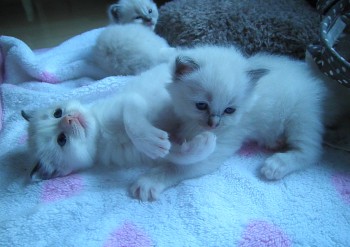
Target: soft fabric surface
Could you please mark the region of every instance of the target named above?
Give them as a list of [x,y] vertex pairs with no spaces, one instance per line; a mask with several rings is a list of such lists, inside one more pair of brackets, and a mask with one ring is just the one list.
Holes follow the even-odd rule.
[[280,181],[268,182],[261,179],[257,172],[264,159],[272,153],[252,145],[246,146],[238,153],[225,162],[218,171],[203,177],[186,181],[164,192],[158,201],[150,203],[141,203],[128,195],[128,186],[142,170],[120,170],[113,168],[96,168],[70,176],[34,183],[29,181],[29,174],[34,165],[28,153],[26,132],[27,122],[20,116],[20,110],[37,108],[62,100],[74,98],[87,102],[113,94],[122,93],[125,85],[131,77],[110,77],[97,81],[87,78],[81,78],[54,84],[32,79],[24,82],[11,83],[11,77],[16,75],[11,73],[6,75],[7,81],[0,85],[2,108],[2,129],[0,133],[0,247],[13,246],[67,246],[140,247],[157,246],[161,247],[228,246],[301,246],[350,246],[350,154],[326,148],[322,161],[308,169],[291,175]]
[[313,43],[318,40],[320,16],[314,8],[305,0],[218,0],[175,0],[167,3],[161,7],[159,11],[160,15],[159,22],[156,28],[157,33],[166,38],[171,46],[190,46],[194,44],[201,44],[205,43],[218,44],[234,44],[242,48],[246,53],[250,54],[260,51],[266,51],[281,54],[291,55],[300,58],[304,57],[306,46]]
[[22,41],[13,37],[5,36],[0,36],[0,44],[3,60],[4,60],[2,77],[5,83],[12,83],[14,84],[33,80],[52,83],[56,83],[85,76],[97,78],[102,78],[105,73],[96,68],[91,60],[96,38],[103,29],[102,28],[87,32],[70,39],[58,46],[51,49],[45,49],[35,52]]

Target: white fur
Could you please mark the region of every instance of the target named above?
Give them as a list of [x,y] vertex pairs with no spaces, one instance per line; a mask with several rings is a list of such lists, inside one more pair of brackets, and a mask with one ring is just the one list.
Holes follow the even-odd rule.
[[259,80],[249,100],[250,105],[244,109],[244,117],[241,122],[241,126],[246,126],[251,128],[248,138],[257,140],[262,144],[273,148],[281,139],[285,141],[287,148],[287,152],[276,153],[267,159],[261,170],[262,174],[269,179],[279,179],[290,173],[317,162],[322,150],[322,136],[324,128],[322,120],[323,114],[323,103],[326,91],[322,82],[313,76],[308,66],[303,62],[295,61],[290,58],[261,54],[250,58],[249,61],[252,68],[266,67],[270,72]]
[[109,75],[133,75],[138,74],[163,62],[167,62],[174,57],[175,49],[170,47],[165,40],[157,35],[150,29],[142,25],[130,23],[128,24],[117,24],[106,27],[97,39],[94,51],[95,63]]
[[159,15],[158,10],[156,4],[151,0],[118,0],[116,4],[111,4],[108,10],[109,19],[112,24],[117,23],[122,24],[128,23],[132,23],[141,24],[151,28],[153,31],[156,25]]
[[[169,95],[164,86],[170,81],[168,65],[161,65],[133,79],[122,94],[87,105],[74,101],[45,110],[41,109],[29,115],[29,138],[31,151],[39,162],[32,172],[32,179],[47,179],[57,176],[63,176],[75,171],[89,167],[96,164],[103,165],[114,165],[122,167],[131,167],[137,165],[151,165],[158,162],[162,158],[183,164],[189,164],[205,158],[215,149],[215,137],[210,133],[203,133],[184,145],[180,145],[174,142],[171,145],[168,133],[175,133],[178,126],[178,121],[173,113]],[[62,133],[66,134],[66,142],[64,146],[58,145],[57,138]],[[62,116],[54,117],[55,109],[62,109]],[[154,83],[149,83],[150,79],[154,79]]]
[[[246,58],[233,48],[213,47],[208,46],[187,50],[181,52],[179,61],[174,67],[174,81],[167,86],[172,97],[176,113],[182,121],[179,135],[180,139],[190,139],[204,131],[209,131],[215,134],[217,138],[216,150],[206,159],[190,166],[180,166],[172,164],[162,165],[141,176],[134,184],[131,189],[134,196],[143,200],[155,200],[163,190],[178,183],[183,180],[207,174],[215,170],[231,155],[240,148],[244,141],[250,139],[257,140],[260,144],[275,147],[283,139],[289,147],[285,152],[277,152],[265,161],[261,169],[263,176],[268,179],[279,179],[292,172],[298,170],[316,162],[321,152],[321,136],[323,131],[322,120],[322,102],[324,95],[324,88],[320,81],[312,77],[306,64],[292,60],[288,58],[262,54]],[[259,79],[251,78],[249,71],[265,69],[270,71]],[[199,110],[195,107],[197,102],[206,102],[210,107],[206,110]],[[229,114],[223,113],[228,107],[235,108],[236,112]]]

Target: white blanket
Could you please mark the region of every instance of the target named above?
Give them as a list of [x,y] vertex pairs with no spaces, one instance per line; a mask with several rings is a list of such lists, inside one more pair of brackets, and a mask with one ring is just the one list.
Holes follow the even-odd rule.
[[[34,109],[57,101],[75,98],[87,102],[116,93],[123,93],[123,87],[131,77],[109,77],[98,81],[81,76],[75,80],[56,80],[59,76],[58,72],[64,64],[58,61],[64,53],[77,60],[84,55],[75,54],[76,41],[97,31],[93,30],[70,40],[55,48],[41,53],[36,68],[44,68],[48,71],[47,65],[51,63],[50,74],[54,73],[55,83],[44,83],[30,72],[21,61],[29,61],[28,55],[37,56],[22,42],[11,37],[1,38],[0,46],[2,50],[2,67],[6,74],[0,86],[1,99],[0,166],[0,246],[94,246],[142,247],[155,246],[163,247],[226,246],[339,246],[350,247],[350,154],[343,152],[325,148],[323,157],[320,162],[306,170],[292,174],[280,181],[267,182],[259,177],[258,170],[262,163],[271,153],[252,145],[247,145],[238,153],[225,162],[218,171],[203,177],[186,181],[165,191],[156,202],[141,203],[128,195],[128,186],[142,170],[125,170],[96,168],[65,177],[34,183],[29,181],[29,174],[34,164],[27,151],[26,132],[27,123],[22,118],[20,114],[21,109]],[[13,48],[8,44],[11,39],[18,50],[27,51],[14,57],[9,54]],[[95,38],[93,34],[87,45]],[[45,61],[44,56],[50,57],[49,61]],[[61,51],[55,55],[55,51]]]

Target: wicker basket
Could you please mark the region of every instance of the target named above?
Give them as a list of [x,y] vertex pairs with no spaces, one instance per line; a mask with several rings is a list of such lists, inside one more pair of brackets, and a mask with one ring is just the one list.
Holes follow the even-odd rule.
[[319,0],[317,4],[317,8],[321,13],[320,38],[319,44],[309,45],[308,50],[318,67],[325,75],[330,77],[346,87],[350,88],[350,62],[349,64],[350,56],[350,0]]

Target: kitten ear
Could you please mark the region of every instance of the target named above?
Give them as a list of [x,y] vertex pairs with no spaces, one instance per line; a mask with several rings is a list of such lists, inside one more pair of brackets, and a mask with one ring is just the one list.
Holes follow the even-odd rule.
[[260,69],[255,69],[247,71],[247,74],[250,79],[250,82],[254,84],[258,82],[263,76],[267,75],[270,71],[268,69],[262,68]]
[[50,179],[58,176],[57,172],[55,170],[51,172],[47,170],[45,165],[44,165],[39,161],[33,169],[30,174],[31,180],[34,181],[38,181]]
[[110,21],[115,22],[113,23],[117,23],[119,20],[119,8],[120,8],[118,3],[114,3],[116,4],[111,4],[108,9],[108,15],[110,19]]
[[22,117],[27,121],[30,122],[31,116],[28,114],[23,110],[21,112]]
[[185,56],[179,56],[176,58],[175,65],[175,70],[174,75],[175,73],[175,79],[178,79],[185,75],[193,72],[199,69],[200,68],[198,64],[193,60],[189,57]]

